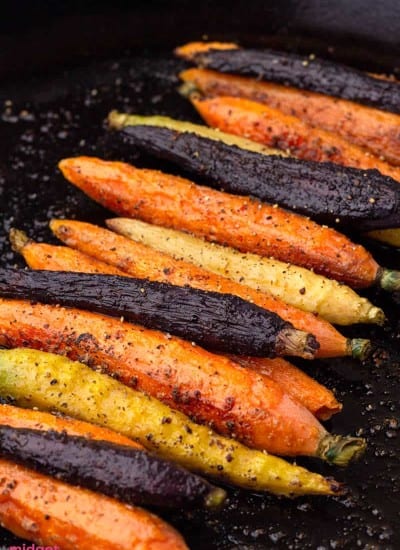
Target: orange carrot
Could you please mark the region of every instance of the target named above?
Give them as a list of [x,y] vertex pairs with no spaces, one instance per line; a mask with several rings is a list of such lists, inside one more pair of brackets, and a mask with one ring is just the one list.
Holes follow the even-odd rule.
[[193,68],[180,73],[181,80],[193,84],[206,95],[225,95],[241,97],[259,102],[279,110],[288,115],[296,116],[308,124],[337,134],[347,140],[368,150],[377,156],[396,166],[400,166],[400,115],[395,114],[358,104],[354,102],[325,95],[267,82],[262,82],[255,79],[220,73],[213,71]]
[[19,252],[23,252],[24,257],[28,265],[34,264],[36,269],[50,269],[46,266],[52,264],[52,270],[63,270],[64,265],[69,266],[69,271],[81,271],[79,267],[82,263],[86,267],[85,271],[92,273],[100,273],[123,276],[125,273],[113,266],[97,260],[78,251],[65,247],[51,245],[44,243],[36,243],[35,241],[28,239],[24,233],[14,229],[10,229],[10,238],[12,242],[13,249]]
[[174,51],[175,54],[185,59],[190,59],[198,53],[207,52],[210,50],[218,49],[219,50],[226,50],[237,49],[239,48],[236,43],[226,42],[219,42],[215,41],[211,42],[202,42],[199,41],[195,42],[191,42],[184,45],[176,48]]
[[145,550],[182,550],[187,548],[182,538],[174,529],[152,514],[139,508],[130,507],[110,498],[85,489],[70,486],[62,482],[35,472],[5,460],[0,460],[0,520],[2,525],[17,535],[42,545],[68,550],[123,550],[130,548]]
[[249,446],[279,454],[289,455],[308,454],[315,455],[320,452],[320,443],[327,433],[311,413],[284,393],[279,385],[249,369],[243,368],[226,357],[217,356],[177,338],[122,322],[116,319],[84,311],[21,301],[0,299],[0,342],[8,347],[26,346],[44,351],[67,355],[71,359],[81,361],[115,376],[125,384],[136,388],[205,423],[213,425],[220,433],[234,435]]
[[[160,282],[167,282],[181,286],[188,285],[199,289],[234,294],[259,306],[275,312],[301,330],[305,328],[316,337],[320,345],[315,357],[331,357],[357,354],[356,342],[345,338],[328,322],[312,314],[295,308],[272,296],[213,273],[182,260],[177,260],[166,254],[91,224],[72,220],[52,220],[50,226],[55,235],[70,246],[98,260],[102,260],[135,277],[141,277]],[[35,255],[32,251],[33,247],[29,244],[20,250],[24,256],[29,266],[35,269],[41,269],[44,265],[46,269],[69,269],[67,264],[54,263],[44,256],[42,261],[39,253],[40,245],[35,244]],[[80,270],[89,271],[89,267],[82,263]],[[53,247],[51,258],[55,256],[57,247]]]
[[70,435],[82,436],[94,440],[101,440],[142,449],[142,445],[118,433],[103,427],[68,417],[54,415],[49,413],[36,410],[24,409],[14,406],[6,404],[0,404],[0,425],[5,425],[17,428],[27,428],[37,430],[50,430],[60,432],[65,432]]
[[361,169],[377,169],[384,174],[400,181],[400,168],[393,166],[362,148],[347,141],[334,133],[322,129],[316,128],[294,116],[285,114],[278,110],[254,101],[230,96],[221,96],[210,99],[198,99],[194,93],[190,100],[204,120],[211,126],[226,132],[248,138],[260,143],[283,150],[300,159],[321,162],[332,162]]
[[312,269],[319,273],[346,283],[350,286],[360,288],[370,286],[378,281],[383,273],[376,262],[365,248],[350,241],[347,237],[328,227],[319,225],[300,215],[245,197],[225,193],[194,184],[188,180],[153,170],[138,169],[125,163],[104,161],[89,157],[78,157],[60,161],[60,167],[65,177],[92,198],[117,213],[131,217],[136,217],[155,224],[191,232],[206,239],[226,244],[245,252],[253,252]]
[[295,399],[307,407],[315,416],[321,420],[326,420],[342,409],[342,405],[337,401],[333,393],[328,389],[287,361],[281,358],[272,359],[240,356],[231,356],[234,361],[247,368],[253,369],[257,372],[269,377],[278,382],[285,391]]

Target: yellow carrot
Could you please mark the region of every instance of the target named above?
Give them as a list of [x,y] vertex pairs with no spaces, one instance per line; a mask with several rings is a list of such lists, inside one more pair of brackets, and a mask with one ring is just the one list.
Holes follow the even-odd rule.
[[[245,254],[231,248],[208,242],[183,232],[145,223],[139,220],[123,218],[107,220],[108,226],[115,231],[143,244],[170,255],[177,259],[181,259],[264,293],[269,293],[283,301],[302,310],[314,313],[335,324],[346,325],[357,323],[381,323],[384,318],[383,311],[374,306],[365,298],[359,296],[349,287],[300,267],[249,253]],[[61,231],[55,233],[62,238]],[[58,225],[64,225],[61,220]]]

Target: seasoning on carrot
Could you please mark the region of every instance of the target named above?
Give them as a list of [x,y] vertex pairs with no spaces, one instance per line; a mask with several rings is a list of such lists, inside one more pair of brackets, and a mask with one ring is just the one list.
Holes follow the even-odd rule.
[[105,550],[124,550],[128,548],[140,548],[144,550],[181,550],[188,549],[181,536],[171,527],[153,514],[139,508],[128,506],[110,498],[85,489],[70,486],[60,481],[35,472],[6,460],[0,460],[0,521],[2,526],[8,529],[18,536],[23,537],[38,544],[65,550],[84,550],[98,548]]
[[85,272],[118,275],[123,276],[125,273],[115,267],[95,259],[76,250],[72,250],[68,247],[51,245],[46,243],[38,243],[28,237],[25,232],[11,228],[9,234],[11,245],[14,251],[23,254],[24,258],[30,266],[32,261],[35,265],[35,269],[48,269],[49,262],[54,270],[63,270],[64,266],[68,266],[68,271],[80,271],[80,266],[85,264]]
[[201,66],[223,72],[255,77],[259,80],[273,81],[278,83],[346,99],[395,113],[400,113],[400,88],[397,83],[389,80],[377,78],[367,73],[345,65],[315,57],[311,58],[288,52],[265,49],[259,50],[234,48],[229,44],[211,42],[207,51],[207,43],[193,42],[175,50],[176,55],[192,61]]
[[332,163],[321,163],[290,158],[284,158],[280,155],[250,151],[245,147],[237,147],[224,143],[227,134],[208,127],[207,137],[203,126],[191,124],[192,131],[187,131],[188,124],[175,119],[165,119],[167,117],[131,115],[111,111],[109,118],[110,126],[122,132],[126,141],[161,159],[165,159],[206,182],[208,186],[239,195],[249,196],[284,207],[310,217],[315,221],[335,226],[346,225],[361,231],[396,227],[400,225],[400,187],[396,181],[375,171],[364,171],[348,167],[343,168]]
[[[55,235],[70,246],[113,265],[136,277],[147,277],[151,280],[170,282],[174,284],[233,294],[275,312],[298,328],[306,328],[316,336],[320,345],[316,357],[332,357],[348,355],[358,358],[366,357],[370,349],[370,341],[363,339],[347,339],[332,326],[321,318],[293,307],[276,298],[269,293],[265,293],[217,274],[218,270],[225,275],[234,278],[227,269],[231,262],[237,280],[244,279],[247,269],[246,263],[236,265],[229,256],[214,259],[207,249],[202,257],[202,240],[196,239],[181,251],[176,247],[175,257],[158,251],[164,244],[164,237],[160,234],[160,246],[156,243],[150,247],[126,238],[94,225],[73,220],[52,220],[50,226]],[[364,299],[359,297],[349,288],[300,268],[293,268],[279,262],[270,262],[268,266],[271,272],[267,279],[270,283],[282,281],[283,287],[279,285],[271,291],[287,300],[296,300],[298,296],[307,297],[307,292],[303,288],[309,291],[310,300],[306,302],[303,309],[317,307],[319,315],[325,311],[332,309],[344,324],[354,322],[379,322],[383,317],[383,312]],[[119,220],[108,220],[109,225],[115,225],[116,231],[127,232],[119,224]],[[42,261],[35,262],[31,252],[29,265],[35,269]],[[139,232],[144,236],[160,228],[150,226],[150,231]],[[314,286],[320,289],[313,300]],[[188,254],[188,262],[179,259]],[[174,246],[176,239],[166,240]],[[291,272],[295,276],[291,284]],[[123,219],[124,228],[129,227]],[[65,263],[63,269],[70,269]],[[264,277],[268,271],[265,265]],[[238,259],[244,255],[237,253]],[[199,268],[194,263],[205,266]],[[334,300],[331,294],[335,291]]]
[[129,446],[91,439],[60,432],[13,427],[6,425],[0,425],[0,457],[72,485],[88,489],[108,496],[130,505],[151,506],[166,508],[197,508],[201,507],[220,508],[226,498],[226,492],[214,486],[199,476],[173,463],[142,449],[134,449]]
[[[284,114],[278,110],[253,101],[235,97],[221,96],[210,99],[200,99],[194,94],[190,94],[190,100],[204,120],[211,126],[230,133],[248,138],[263,144],[284,149],[299,159],[323,162],[332,162],[343,165],[364,169],[377,169],[382,173],[400,182],[400,168],[389,164],[365,149],[351,143],[331,132],[316,128],[294,116]],[[369,232],[369,236],[395,246],[400,246],[400,229],[386,229]]]
[[28,299],[48,304],[57,304],[84,309],[137,323],[148,328],[164,331],[201,345],[210,350],[264,357],[273,357],[281,355],[295,355],[312,360],[319,345],[314,335],[296,329],[274,313],[236,296],[157,282],[141,278],[129,278],[116,275],[74,273],[62,271],[29,271],[17,269],[0,268],[0,297]]
[[210,425],[222,434],[232,436],[252,447],[278,454],[295,456],[301,454],[341,462],[343,447],[348,460],[350,449],[356,456],[364,441],[355,438],[328,434],[325,429],[308,410],[295,401],[275,382],[237,364],[225,357],[215,355],[180,339],[86,311],[32,303],[25,301],[0,299],[0,343],[8,347],[27,346],[45,351],[65,354],[72,359],[77,359],[116,377],[122,382],[158,399],[203,423]]
[[343,235],[330,228],[319,225],[303,217],[266,204],[260,203],[250,198],[227,194],[200,186],[180,177],[166,174],[153,170],[138,169],[125,163],[104,161],[89,157],[79,157],[61,160],[60,167],[65,177],[92,198],[119,214],[143,219],[148,222],[188,231],[211,240],[230,245],[244,252],[253,252],[312,269],[319,273],[341,281],[354,287],[367,287],[377,284],[390,291],[400,288],[400,272],[381,268],[369,253],[361,246],[355,244]]
[[[251,299],[256,302],[259,293],[254,294],[254,290],[269,293],[299,309],[315,313],[334,324],[347,325],[355,323],[382,323],[384,319],[383,311],[371,304],[366,298],[362,298],[350,288],[335,281],[314,273],[306,269],[254,254],[244,254],[228,247],[205,241],[187,233],[146,223],[139,220],[124,218],[115,218],[107,221],[107,225],[114,231],[159,251],[170,255],[177,259],[182,259],[253,289]],[[85,230],[83,226],[72,228],[67,221],[54,222],[50,225],[54,227],[67,225],[71,233]],[[323,347],[323,339],[318,335],[318,339]],[[56,229],[56,235],[62,231]],[[360,345],[353,342],[354,347]]]
[[[333,494],[340,491],[340,484],[268,454],[249,449],[237,442],[217,435],[208,427],[197,425],[180,413],[152,398],[131,389],[114,379],[64,357],[28,349],[0,350],[0,395],[8,395],[14,398],[19,405],[58,411],[114,430],[141,442],[149,449],[166,458],[176,461],[189,469],[207,474],[245,488],[290,496],[305,494]],[[57,384],[50,383],[56,378]]]
[[[231,248],[208,242],[184,232],[149,224],[135,219],[118,218],[107,221],[107,225],[115,231],[135,241],[172,256],[177,260],[182,259],[239,284],[238,289],[246,285],[246,289],[253,288],[248,298],[257,303],[262,295],[270,294],[299,309],[313,313],[335,324],[344,325],[359,323],[382,323],[384,319],[383,311],[374,306],[365,298],[361,297],[348,287],[334,280],[323,277],[303,268],[254,254],[245,254]],[[76,226],[68,221],[52,221],[51,225],[57,236],[64,229],[67,235],[86,230],[84,226]],[[308,318],[302,317],[307,326],[312,327],[323,349],[325,341],[315,326],[315,317]],[[352,348],[358,348],[361,343],[352,342]],[[120,242],[118,246],[124,247],[125,242]],[[78,234],[75,242],[79,242]],[[353,355],[358,353],[353,349]],[[133,247],[131,253],[134,257]]]
[[[340,410],[341,406],[334,398],[332,392],[306,375],[299,369],[286,361],[263,360],[264,368],[263,375],[273,379],[288,393],[310,411],[318,418],[325,419]],[[66,271],[73,270],[83,272],[93,273],[93,262],[98,264],[94,268],[98,274],[102,263],[73,249],[68,249],[72,254],[65,255],[61,250],[64,247],[35,243],[22,234],[19,251],[27,258],[29,266],[35,269],[37,264],[41,268],[53,269]],[[323,342],[324,348],[321,354],[337,353],[346,353],[346,349],[353,349],[353,355],[356,355],[356,350],[367,352],[368,347],[367,340],[356,347],[356,343],[360,339],[353,340],[347,346],[346,339],[327,323],[311,315],[306,314],[302,318],[310,327],[313,320],[323,336]],[[244,298],[253,301],[262,307],[264,303],[264,295],[249,288],[250,294],[246,294],[246,287],[232,283],[221,278],[212,276],[208,280],[206,272],[205,281],[222,280],[222,284],[226,281],[234,291],[238,286],[238,293],[242,292]],[[13,237],[23,232],[13,230]],[[221,287],[213,286],[211,287],[222,291]],[[282,372],[282,382],[280,382],[279,372]],[[271,376],[267,375],[267,371],[271,371]],[[74,252],[76,252],[76,257],[72,258]],[[128,277],[128,273],[120,272]],[[104,263],[106,270],[109,265]],[[289,376],[290,384],[286,383]],[[176,261],[178,266],[183,264]],[[193,279],[188,283],[193,284]],[[89,260],[86,264],[85,258]]]
[[365,170],[376,169],[381,173],[400,181],[400,168],[389,164],[362,148],[329,131],[313,127],[295,116],[285,114],[275,108],[270,107],[258,102],[236,97],[226,96],[220,96],[212,98],[202,98],[195,94],[190,94],[189,99],[207,124],[222,131],[250,139],[265,145],[282,149],[298,159],[321,162],[331,162],[345,166],[353,167]]
[[329,96],[268,82],[262,82],[256,79],[220,73],[216,71],[206,70],[193,68],[182,72],[179,77],[190,86],[194,85],[206,95],[227,95],[245,98],[259,102],[279,110],[288,115],[294,115],[312,126],[334,132],[349,141],[365,148],[377,156],[396,166],[400,166],[400,116],[395,114],[368,107],[346,100],[334,98]]

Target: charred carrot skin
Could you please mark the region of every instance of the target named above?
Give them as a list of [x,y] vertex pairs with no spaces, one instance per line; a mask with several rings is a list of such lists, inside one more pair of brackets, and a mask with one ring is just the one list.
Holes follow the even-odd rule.
[[255,101],[229,96],[222,96],[211,98],[199,98],[194,94],[190,94],[189,99],[207,124],[222,131],[242,136],[263,144],[281,149],[302,160],[321,162],[330,162],[364,170],[378,169],[380,173],[400,181],[400,169],[382,160],[365,149],[351,143],[338,135],[328,131],[314,127],[295,116],[287,115],[276,109]]
[[319,420],[328,420],[335,414],[341,411],[343,405],[338,402],[332,391],[325,387],[296,367],[287,361],[281,358],[271,359],[240,356],[231,356],[234,361],[247,368],[251,368],[257,372],[271,378],[281,385],[293,398],[302,404],[316,416]]
[[244,197],[232,195],[200,186],[182,178],[161,173],[157,171],[137,169],[125,163],[110,162],[88,157],[61,160],[60,167],[65,177],[96,201],[118,214],[139,218],[150,223],[187,231],[210,240],[226,244],[245,252],[253,252],[312,269],[319,273],[346,283],[350,286],[362,288],[374,284],[379,274],[379,266],[366,250],[332,229],[321,226],[301,216]]
[[121,277],[114,275],[91,274],[59,272],[0,269],[0,297],[30,299],[44,303],[65,305],[113,316],[151,328],[167,332],[202,345],[211,350],[270,357],[295,354],[312,359],[319,345],[314,336],[298,330],[275,314],[236,296],[134,278]]
[[364,148],[379,157],[396,166],[400,166],[400,116],[361,105],[353,102],[316,93],[235,75],[231,75],[209,70],[192,68],[182,72],[179,77],[185,82],[186,91],[193,91],[193,85],[207,95],[215,96],[226,95],[245,98],[259,102],[279,110],[287,115],[295,116],[314,127],[321,128],[335,133],[347,140]]
[[249,446],[280,454],[294,455],[302,453],[316,453],[321,439],[326,435],[326,431],[310,412],[285,394],[279,385],[250,370],[241,367],[227,358],[214,355],[177,338],[85,311],[13,300],[0,299],[0,317],[1,343],[9,347],[27,346],[45,351],[63,354],[74,360],[79,360],[115,376],[125,384],[143,391],[199,421],[213,426],[216,430],[225,435],[234,435]]
[[0,455],[3,459],[10,460],[40,473],[54,477],[71,485],[77,485],[111,497],[131,505],[137,505],[165,507],[197,507],[221,505],[226,497],[225,491],[216,488],[200,477],[168,461],[161,459],[146,451],[103,441],[91,440],[81,436],[74,436],[63,433],[0,425]]
[[349,167],[342,167],[330,162],[321,163],[271,155],[259,154],[199,136],[194,133],[182,132],[151,125],[141,125],[140,119],[135,123],[131,117],[121,131],[128,142],[157,157],[171,162],[215,188],[239,195],[250,195],[264,201],[284,207],[310,217],[317,222],[333,225],[353,226],[359,231],[366,231],[400,226],[400,188],[397,182],[375,170],[365,171]]
[[46,546],[57,547],[64,550],[86,550],[90,548],[96,548],[100,550],[123,550],[127,548],[139,548],[145,550],[188,550],[182,538],[174,529],[152,514],[142,509],[129,507],[110,498],[85,489],[70,486],[62,482],[2,459],[0,463],[0,521],[3,526],[19,536]]
[[372,77],[366,73],[344,65],[317,58],[306,57],[291,53],[266,49],[261,50],[245,49],[217,49],[214,43],[209,51],[196,51],[196,45],[188,55],[189,48],[183,51],[179,48],[175,50],[177,54],[189,59],[200,66],[225,73],[231,73],[254,77],[260,80],[264,80],[354,101],[363,104],[394,113],[400,113],[400,89],[397,83]]

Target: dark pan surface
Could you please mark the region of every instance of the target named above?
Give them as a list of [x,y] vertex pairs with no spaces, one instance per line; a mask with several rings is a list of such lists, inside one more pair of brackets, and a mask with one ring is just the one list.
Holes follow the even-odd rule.
[[[303,364],[306,370],[335,391],[344,404],[344,412],[333,419],[328,426],[332,431],[366,436],[369,444],[366,457],[346,470],[326,467],[313,460],[298,460],[304,465],[345,482],[349,488],[348,495],[338,498],[300,498],[294,501],[230,490],[230,505],[221,514],[169,512],[163,516],[180,530],[192,549],[210,550],[284,548],[342,548],[395,549],[400,547],[400,477],[399,454],[400,449],[399,386],[399,301],[372,290],[369,296],[391,316],[391,324],[386,329],[352,328],[350,333],[362,336],[369,334],[379,340],[380,347],[373,360],[364,365],[348,359]],[[0,203],[1,207],[0,262],[2,266],[25,265],[10,249],[6,235],[11,226],[27,230],[34,239],[53,241],[46,224],[51,217],[69,217],[101,223],[109,214],[64,181],[57,169],[57,161],[64,156],[87,154],[111,159],[128,160],[144,166],[172,169],[125,147],[118,138],[105,130],[104,119],[111,108],[127,109],[145,114],[159,113],[198,121],[191,108],[176,92],[176,74],[183,65],[168,54],[157,51],[143,51],[134,55],[102,62],[13,84],[1,91],[0,156]],[[400,253],[375,246],[376,257],[384,264],[400,268]],[[2,530],[0,544],[16,544],[16,539]]]

